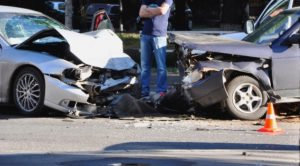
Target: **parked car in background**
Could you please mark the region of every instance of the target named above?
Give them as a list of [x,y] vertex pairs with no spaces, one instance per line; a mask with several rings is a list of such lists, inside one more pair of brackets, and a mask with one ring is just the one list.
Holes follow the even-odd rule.
[[120,27],[120,18],[121,20],[120,5],[118,4],[112,4],[96,3],[92,3],[88,5],[86,10],[87,22],[90,27],[92,24],[92,20],[95,14],[101,10],[105,10],[106,13],[109,17],[114,27],[117,29]]
[[[191,35],[186,32],[173,32],[170,34],[171,42],[175,43],[178,56],[178,61],[185,69],[185,75],[183,79],[183,88],[188,99],[193,102],[203,107],[206,107],[218,103],[222,106],[234,117],[241,119],[252,120],[260,118],[264,115],[266,111],[265,106],[267,101],[271,100],[276,103],[285,103],[300,102],[300,30],[300,8],[295,8],[282,12],[267,20],[252,33],[241,41],[200,34],[196,35]],[[200,54],[195,50],[203,50]]]
[[[178,11],[176,9],[174,3],[171,7],[171,11],[169,19],[168,28],[168,30],[192,30],[193,26],[193,22],[192,20],[193,16],[192,11],[187,5],[183,13],[178,13]],[[184,20],[179,23],[182,23],[182,25],[178,24],[179,21],[177,20],[176,16],[178,16],[179,15],[181,16],[177,18],[179,19],[183,19]]]
[[0,56],[0,85],[0,103],[14,103],[21,113],[26,114],[33,114],[42,112],[45,106],[70,114],[93,113],[106,106],[118,96],[124,92],[131,93],[137,84],[137,79],[139,71],[139,67],[128,55],[123,52],[122,40],[112,31],[108,29],[104,29],[83,34],[71,31],[58,22],[38,12],[26,9],[4,6],[0,6],[0,45],[1,49]]
[[53,12],[56,11],[54,12],[64,13],[65,11],[65,2],[63,1],[46,1],[45,3],[48,9],[52,10]]
[[[255,21],[255,22],[252,20],[248,20],[245,24],[245,32],[233,33],[222,35],[222,37],[230,38],[233,39],[242,40],[246,35],[251,33],[267,20],[275,16],[281,12],[287,9],[292,9],[290,8],[296,7],[300,5],[300,0],[270,0],[270,1],[266,6],[258,17]],[[248,28],[246,27],[250,27],[246,25],[249,24],[253,24],[253,26],[249,26],[252,28]]]
[[62,23],[64,23],[65,15],[65,2],[61,0],[60,1],[58,0],[56,1],[50,0],[46,1],[45,2],[45,13],[54,18]]

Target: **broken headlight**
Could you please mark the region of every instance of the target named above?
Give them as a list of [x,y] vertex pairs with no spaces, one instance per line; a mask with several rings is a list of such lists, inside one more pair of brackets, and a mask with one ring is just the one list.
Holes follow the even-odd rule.
[[189,84],[194,83],[203,78],[203,74],[202,71],[198,70],[193,70],[193,71],[189,73],[186,77],[184,77],[183,81],[184,83],[188,83]]
[[82,66],[84,67],[77,68],[73,68],[65,69],[63,72],[64,77],[69,79],[82,81],[87,79],[88,78],[92,75],[92,67],[90,66]]

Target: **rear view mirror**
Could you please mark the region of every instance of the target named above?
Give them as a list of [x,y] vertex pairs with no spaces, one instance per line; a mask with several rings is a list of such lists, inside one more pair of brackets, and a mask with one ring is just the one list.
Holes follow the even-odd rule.
[[247,20],[245,23],[245,33],[249,34],[253,32],[254,30],[255,29],[253,20]]

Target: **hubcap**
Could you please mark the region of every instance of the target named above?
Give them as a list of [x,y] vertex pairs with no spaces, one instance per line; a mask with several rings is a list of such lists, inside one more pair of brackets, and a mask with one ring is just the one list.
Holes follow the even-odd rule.
[[19,105],[22,109],[23,110],[27,112],[30,112],[37,108],[38,105],[40,100],[41,90],[40,86],[35,76],[31,74],[23,74],[18,80],[16,88],[16,99]]
[[244,113],[251,113],[255,112],[261,107],[262,101],[262,94],[260,90],[257,86],[254,85],[249,83],[245,83],[238,86],[235,90],[233,94],[233,103],[236,108],[240,111]]

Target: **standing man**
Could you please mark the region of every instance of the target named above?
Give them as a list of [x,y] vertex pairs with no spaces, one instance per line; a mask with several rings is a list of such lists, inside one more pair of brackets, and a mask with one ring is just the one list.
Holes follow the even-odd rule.
[[174,0],[142,0],[142,4],[139,12],[139,16],[145,19],[141,37],[141,66],[142,70],[141,75],[142,93],[142,97],[146,97],[149,96],[150,90],[151,66],[153,57],[155,57],[157,68],[157,78],[156,83],[157,85],[156,92],[163,96],[167,90],[167,81],[166,58],[167,34],[168,20],[170,13],[170,7]]

